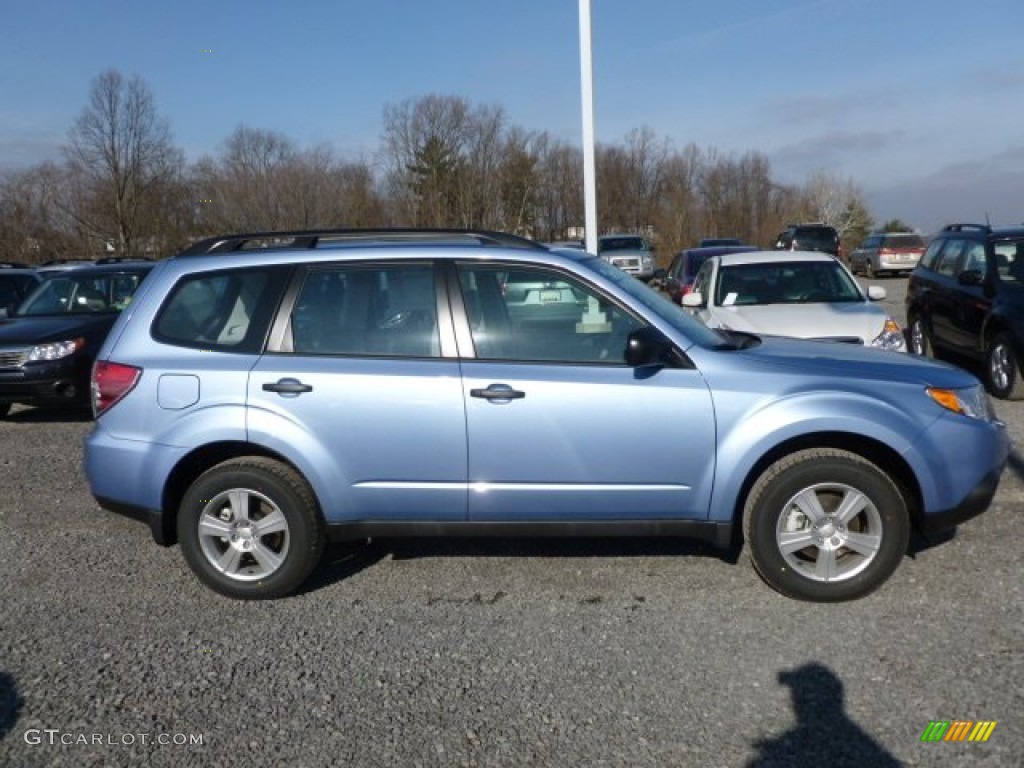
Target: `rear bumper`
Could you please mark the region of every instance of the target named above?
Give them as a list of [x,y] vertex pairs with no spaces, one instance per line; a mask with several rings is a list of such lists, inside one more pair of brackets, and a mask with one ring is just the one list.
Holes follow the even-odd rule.
[[134,505],[99,496],[94,496],[95,500],[103,509],[129,518],[147,524],[156,543],[162,546],[170,546],[176,543],[177,539],[175,532],[167,529],[162,511]]

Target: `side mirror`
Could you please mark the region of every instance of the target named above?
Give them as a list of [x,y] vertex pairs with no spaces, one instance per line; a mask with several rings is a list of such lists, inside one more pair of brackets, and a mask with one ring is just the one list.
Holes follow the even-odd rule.
[[885,299],[887,295],[886,289],[880,286],[874,285],[870,285],[867,289],[867,295],[870,301],[880,301]]
[[681,302],[683,307],[694,309],[702,307],[704,303],[703,295],[699,292],[692,292],[682,296]]
[[625,363],[631,367],[643,367],[663,365],[672,348],[672,343],[658,330],[650,326],[646,326],[632,331],[627,340],[625,352]]

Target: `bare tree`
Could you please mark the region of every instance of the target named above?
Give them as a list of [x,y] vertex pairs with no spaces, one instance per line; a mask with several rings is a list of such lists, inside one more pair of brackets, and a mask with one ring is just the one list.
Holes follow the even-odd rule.
[[145,228],[141,214],[149,197],[156,194],[161,185],[172,180],[179,172],[184,162],[182,153],[173,144],[168,123],[157,115],[152,95],[147,85],[137,77],[127,80],[116,70],[108,70],[94,80],[87,105],[75,122],[69,134],[69,145],[65,149],[67,160],[78,182],[77,192],[88,200],[78,203],[79,224],[90,231],[91,235],[107,243],[119,254],[132,254]]
[[813,173],[803,188],[804,204],[811,219],[833,226],[842,237],[857,224],[858,209],[866,210],[863,194],[851,178],[843,181],[823,170]]
[[560,141],[552,140],[547,133],[538,135],[534,142],[534,149],[537,159],[537,179],[535,236],[545,240],[562,240],[568,238],[571,232],[577,228],[581,230],[584,224],[583,178],[583,162],[581,150]]
[[202,232],[259,231],[312,228],[373,226],[381,224],[382,208],[377,196],[372,170],[364,163],[341,163],[325,145],[301,152],[290,138],[280,133],[239,126],[225,142],[218,158],[204,157],[193,169],[193,196]]

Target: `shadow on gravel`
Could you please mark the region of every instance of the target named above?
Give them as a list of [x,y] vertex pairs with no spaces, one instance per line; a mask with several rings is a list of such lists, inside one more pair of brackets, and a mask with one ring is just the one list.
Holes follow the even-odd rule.
[[1024,457],[1015,449],[1010,452],[1008,463],[1008,469],[1016,475],[1018,479],[1024,480]]
[[793,711],[797,722],[791,729],[774,738],[753,742],[758,753],[745,768],[790,768],[794,766],[828,766],[832,768],[899,768],[901,762],[845,714],[843,683],[832,670],[822,664],[810,663],[793,670],[780,672],[778,676],[779,683],[790,688]]
[[82,409],[38,408],[27,408],[13,411],[2,419],[7,422],[16,423],[84,423],[93,421],[91,411]]
[[625,557],[666,557],[695,556],[715,558],[736,565],[742,549],[737,545],[723,551],[697,540],[678,538],[488,538],[456,538],[385,539],[329,545],[323,561],[300,591],[306,593],[340,582],[389,557],[394,560],[405,560],[440,557],[606,558]]
[[21,709],[24,703],[19,693],[13,676],[6,672],[0,672],[0,741],[6,738],[19,718]]
[[912,531],[906,555],[912,559],[919,554],[935,547],[940,546],[954,539],[957,533],[957,527],[944,531],[930,534],[926,536],[915,530]]

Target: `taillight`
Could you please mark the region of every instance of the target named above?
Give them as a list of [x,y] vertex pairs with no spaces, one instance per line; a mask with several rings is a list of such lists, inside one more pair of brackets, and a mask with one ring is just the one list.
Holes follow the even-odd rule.
[[134,366],[111,362],[97,361],[93,368],[91,382],[92,403],[94,416],[97,417],[111,407],[133,389],[141,376],[142,369]]
[[682,287],[682,295],[686,295],[692,293],[693,289],[693,284],[687,284]]

